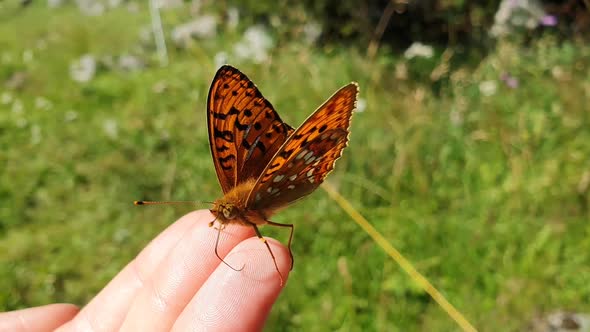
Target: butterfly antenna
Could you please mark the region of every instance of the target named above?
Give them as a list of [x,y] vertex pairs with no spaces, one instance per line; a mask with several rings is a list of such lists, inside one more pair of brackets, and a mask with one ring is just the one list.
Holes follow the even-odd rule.
[[212,204],[212,202],[200,201],[148,201],[140,200],[138,201],[134,201],[134,205],[172,205],[191,204]]

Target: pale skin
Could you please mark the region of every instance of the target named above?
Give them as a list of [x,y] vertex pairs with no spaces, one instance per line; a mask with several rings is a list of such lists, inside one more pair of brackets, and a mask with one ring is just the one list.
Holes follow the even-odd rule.
[[[271,308],[283,287],[277,277],[277,271],[266,247],[262,246],[252,227],[229,224],[223,229],[217,250],[225,261],[234,266],[245,266],[241,271],[235,271],[221,262],[214,253],[217,230],[208,225],[214,218],[208,210],[200,210],[188,214],[170,226],[154,239],[87,304],[81,309],[71,304],[53,304],[10,312],[0,313],[0,331],[198,331],[254,331],[261,330]],[[276,258],[277,265],[286,281],[290,270],[291,260],[287,248],[276,240],[266,239]]]
[[[290,228],[288,247],[290,256],[291,268],[292,269],[294,261],[291,249],[291,244],[294,227],[292,224],[284,224],[272,222],[266,218],[276,211],[272,209],[256,210],[249,210],[247,207],[247,201],[248,197],[256,183],[255,179],[250,179],[233,188],[222,197],[213,203],[213,207],[210,211],[215,216],[215,220],[220,224],[219,231],[229,224],[236,224],[253,227],[255,233],[258,237],[266,246],[271,256],[280,280],[281,287],[284,282],[284,278],[276,262],[276,259],[269,244],[263,236],[258,228],[261,225],[269,225],[279,227]],[[208,226],[212,227],[215,223],[211,221]],[[232,267],[224,261],[223,262],[234,270],[239,271]],[[216,250],[216,255],[221,259]]]

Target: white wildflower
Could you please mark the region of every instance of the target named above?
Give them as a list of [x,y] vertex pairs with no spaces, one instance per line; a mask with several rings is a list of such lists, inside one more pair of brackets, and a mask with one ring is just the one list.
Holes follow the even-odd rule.
[[86,54],[70,65],[70,75],[72,79],[78,82],[87,82],[91,80],[94,76],[96,72],[96,60],[94,56],[89,54]]
[[540,2],[536,0],[502,0],[494,17],[494,23],[490,31],[493,37],[499,37],[509,34],[516,28],[523,27],[529,30],[535,29],[540,24],[545,13]]
[[12,102],[13,100],[13,96],[8,92],[3,92],[1,96],[0,94],[0,103],[4,105],[6,105]]
[[76,120],[78,116],[78,113],[76,111],[70,110],[65,113],[64,119],[66,122],[70,122]]
[[43,97],[36,97],[35,100],[35,106],[37,109],[44,110],[49,110],[53,107],[52,102],[47,99]]
[[482,95],[486,96],[487,97],[491,96],[495,94],[497,90],[497,82],[493,80],[489,80],[485,81],[482,81],[479,85],[479,89]]
[[163,9],[172,9],[180,7],[183,5],[183,0],[151,0],[149,1],[153,1],[156,8]]
[[202,39],[214,37],[216,35],[217,21],[216,17],[212,15],[204,15],[193,20],[189,22],[178,26],[173,29],[171,33],[171,37],[175,44],[179,46],[186,46],[189,41],[193,38],[202,38]]
[[33,54],[32,50],[25,50],[22,55],[22,59],[24,63],[28,63],[32,61],[33,59]]
[[152,91],[157,94],[160,94],[164,92],[167,88],[168,87],[166,82],[164,81],[157,81],[152,87]]
[[268,59],[268,51],[273,45],[273,41],[270,35],[263,26],[255,26],[247,29],[244,33],[243,39],[234,46],[234,52],[237,57],[244,59],[248,59],[255,63],[262,63]]
[[49,8],[55,8],[59,7],[63,5],[64,0],[48,0],[47,3]]
[[404,57],[407,59],[411,59],[415,57],[419,57],[430,58],[433,56],[434,52],[432,47],[421,43],[419,42],[414,42],[404,53]]
[[239,10],[235,7],[230,7],[227,12],[227,25],[229,29],[236,29],[239,23]]
[[143,68],[144,64],[142,60],[135,56],[131,55],[123,55],[119,57],[118,62],[118,67],[123,70],[128,71],[137,71]]
[[304,40],[306,44],[310,45],[316,42],[321,35],[322,31],[322,27],[319,23],[315,22],[308,22],[303,26],[303,30]]
[[547,315],[545,319],[544,319],[548,325],[546,331],[590,331],[590,314],[585,313],[581,312],[576,312],[556,311]]
[[24,107],[22,101],[21,101],[18,99],[17,99],[13,102],[11,111],[15,114],[19,114],[23,113]]
[[106,135],[110,138],[115,140],[118,136],[118,123],[113,119],[108,119],[103,122],[103,130]]
[[122,4],[123,0],[109,0],[107,1],[109,8],[116,8],[120,6]]
[[139,39],[142,44],[149,45],[153,42],[153,34],[152,36],[153,31],[151,26],[145,26],[139,28],[138,35]]
[[76,2],[79,10],[85,15],[90,16],[99,16],[103,14],[105,10],[105,7],[103,3],[98,1],[90,0],[77,0]]
[[225,52],[222,51],[215,54],[214,59],[215,68],[218,68],[225,64],[229,63],[228,62],[229,55]]
[[455,126],[459,126],[463,124],[464,117],[463,116],[462,112],[455,108],[453,108],[450,113],[449,116],[451,124],[452,124]]

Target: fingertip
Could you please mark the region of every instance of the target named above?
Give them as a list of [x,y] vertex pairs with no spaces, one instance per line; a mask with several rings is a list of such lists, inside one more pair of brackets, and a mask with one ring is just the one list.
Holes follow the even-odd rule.
[[80,310],[80,307],[76,305],[68,303],[57,303],[55,304],[51,304],[57,306],[59,311],[63,313],[66,316],[74,317]]
[[79,308],[73,304],[61,303],[56,303],[43,306],[35,307],[2,313],[0,313],[0,330],[12,331],[25,330],[39,331],[44,330],[54,330],[68,322],[79,312]]
[[177,240],[151,274],[144,274],[145,286],[138,292],[126,313],[122,326],[124,330],[169,330],[175,323],[178,317],[210,278],[220,265],[224,265],[218,257],[225,257],[237,245],[245,239],[251,237],[254,232],[252,227],[246,227],[235,224],[231,224],[224,227],[210,227],[211,222],[214,218],[209,210],[200,210],[189,213],[181,218],[177,223],[183,223],[188,220],[190,225]]
[[[204,209],[190,212],[181,217],[164,230],[145,247],[132,262],[125,267],[95,298],[83,308],[79,319],[74,319],[72,326],[84,326],[88,322],[95,322],[107,330],[117,330],[128,321],[135,321],[150,327],[165,325],[174,320],[182,309],[194,296],[213,271],[217,268],[220,262],[215,253],[218,238],[218,252],[223,257],[238,243],[254,234],[253,229],[248,227],[230,225],[221,232],[208,225],[215,218],[209,210]],[[164,303],[172,304],[161,310],[152,300],[161,301],[164,296]],[[158,296],[152,296],[153,285],[157,285]]]
[[262,239],[256,237],[252,237],[243,241],[233,248],[227,256],[227,261],[244,262],[244,273],[240,274],[240,278],[255,280],[268,286],[273,286],[278,283],[279,288],[283,288],[286,283],[290,270],[291,264],[291,260],[288,249],[280,242],[272,238],[265,238],[272,252],[272,255]]
[[288,249],[281,243],[273,239],[266,239],[276,259],[276,265],[280,271],[283,279],[282,283],[270,253],[264,242],[255,236],[241,242],[231,250],[224,260],[231,266],[238,270],[243,265],[243,269],[236,271],[224,264],[220,264],[183,312],[175,327],[194,326],[201,326],[209,330],[261,330],[270,310],[288,279],[291,263]]

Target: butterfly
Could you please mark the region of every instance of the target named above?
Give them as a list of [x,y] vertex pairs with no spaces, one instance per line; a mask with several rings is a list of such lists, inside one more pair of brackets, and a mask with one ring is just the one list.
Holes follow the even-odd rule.
[[283,278],[269,244],[259,231],[258,226],[265,225],[290,228],[288,247],[291,260],[291,270],[294,262],[291,247],[294,225],[278,223],[268,220],[275,212],[314,191],[324,180],[347,145],[351,118],[355,109],[359,89],[358,84],[353,82],[339,89],[296,129],[283,122],[271,103],[264,97],[253,82],[244,74],[234,67],[225,65],[218,69],[210,87],[207,103],[207,121],[210,147],[217,176],[223,193],[222,197],[214,201],[210,211],[215,218],[208,226],[213,226],[215,221],[219,223],[215,252],[218,258],[232,269],[236,270],[224,261],[217,252],[219,233],[228,223],[252,227],[269,251],[282,284]]
[[347,145],[351,116],[356,107],[358,84],[351,83],[341,88],[296,129],[283,122],[271,103],[265,99],[253,82],[236,68],[227,65],[221,67],[215,75],[208,95],[207,110],[209,141],[215,168],[224,196],[214,201],[211,212],[222,226],[233,223],[252,227],[257,235],[267,246],[282,282],[282,276],[270,247],[258,229],[261,224],[291,228],[288,246],[291,257],[291,269],[294,263],[291,247],[294,224],[281,224],[268,220],[276,211],[314,191],[324,180]]

